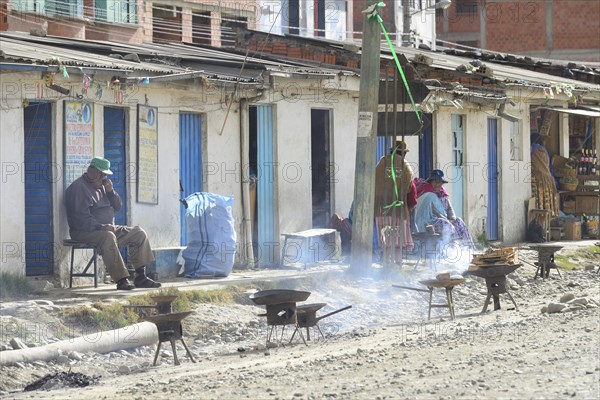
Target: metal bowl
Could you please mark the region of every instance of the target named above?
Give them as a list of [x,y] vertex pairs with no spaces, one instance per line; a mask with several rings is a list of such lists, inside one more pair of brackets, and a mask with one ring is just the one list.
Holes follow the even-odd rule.
[[471,271],[466,271],[464,275],[472,275],[477,276],[483,278],[489,278],[508,275],[513,272],[517,269],[523,265],[521,264],[502,264],[498,265],[481,267],[479,269]]
[[564,246],[556,245],[542,244],[538,244],[540,245],[528,245],[529,249],[534,250],[540,252],[550,252],[552,253],[560,251]]
[[313,313],[319,310],[327,305],[326,303],[313,303],[311,304],[305,304],[298,306],[297,307],[297,313]]
[[161,303],[171,303],[180,296],[176,295],[158,295],[157,296],[153,296],[150,298],[158,304]]
[[187,311],[185,312],[174,313],[166,314],[160,314],[148,316],[144,317],[144,320],[158,324],[158,323],[162,323],[177,322],[182,320],[194,312],[192,311]]
[[291,290],[285,289],[276,289],[270,290],[259,291],[252,294],[249,297],[255,304],[260,305],[279,304],[283,303],[296,302],[301,302],[306,300],[310,296],[311,292]]

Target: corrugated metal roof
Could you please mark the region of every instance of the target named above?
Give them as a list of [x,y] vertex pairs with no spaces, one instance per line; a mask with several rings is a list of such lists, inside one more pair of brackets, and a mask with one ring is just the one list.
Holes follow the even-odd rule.
[[[600,85],[566,78],[521,68],[483,61],[483,63],[492,68],[494,78],[505,84],[516,83],[540,85],[545,87],[554,84],[565,84],[577,89],[600,92]],[[433,61],[432,67],[450,70],[455,70],[459,65],[466,64],[471,60],[470,58],[455,56],[426,50],[402,47],[396,50],[405,54],[409,60],[417,54],[421,54],[431,58]]]
[[[3,58],[16,62],[29,62],[39,64],[47,64],[51,62],[51,57],[58,57],[62,64],[69,66],[126,70],[132,71],[132,75],[142,75],[146,73],[163,74],[174,74],[193,71],[203,71],[207,78],[227,82],[241,81],[247,83],[262,83],[262,74],[266,71],[276,71],[285,73],[290,76],[309,75],[320,77],[334,76],[342,71],[335,68],[324,68],[306,65],[301,60],[297,63],[278,60],[253,57],[239,51],[221,49],[185,43],[161,44],[133,44],[104,41],[93,41],[55,37],[40,37],[21,32],[0,32],[0,48],[4,53]],[[139,63],[112,57],[110,55],[124,55],[134,53],[141,59]],[[352,71],[344,71],[348,74],[357,75]]]
[[172,65],[163,65],[146,62],[139,63],[115,58],[84,51],[61,48],[55,46],[20,40],[8,37],[0,33],[1,38],[0,43],[0,48],[3,60],[11,60],[15,62],[28,62],[36,64],[52,64],[53,57],[58,57],[61,63],[68,66],[114,69],[145,72],[164,73],[174,73],[183,71],[186,69]]
[[[580,89],[600,92],[600,85],[549,74],[537,71],[532,71],[526,68],[521,68],[490,61],[482,61],[493,70],[494,78],[506,83],[527,83],[535,85],[546,86],[553,84],[565,84]],[[425,55],[433,60],[432,67],[449,70],[454,70],[460,65],[465,64],[472,60],[471,58],[420,49],[409,47],[395,47],[395,51],[399,54],[403,54],[409,59],[419,54]],[[356,45],[361,46],[361,43],[351,42],[336,42],[321,38],[305,38],[301,36],[291,35],[285,35],[296,40],[304,40],[310,42],[317,42],[320,44],[334,48],[341,48]],[[392,59],[391,53],[386,43],[382,43],[381,49],[382,57]],[[557,60],[547,60],[554,64],[565,63]]]

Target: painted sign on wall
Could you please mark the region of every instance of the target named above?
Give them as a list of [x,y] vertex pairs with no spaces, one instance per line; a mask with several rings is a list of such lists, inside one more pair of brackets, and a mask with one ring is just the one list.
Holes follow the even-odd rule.
[[137,155],[138,159],[137,172],[137,201],[141,203],[158,204],[158,142],[157,119],[157,108],[148,106],[138,105]]
[[65,101],[64,106],[64,128],[65,134],[64,147],[64,165],[65,187],[67,187],[85,171],[94,155],[94,113],[93,103],[85,102],[77,102]]

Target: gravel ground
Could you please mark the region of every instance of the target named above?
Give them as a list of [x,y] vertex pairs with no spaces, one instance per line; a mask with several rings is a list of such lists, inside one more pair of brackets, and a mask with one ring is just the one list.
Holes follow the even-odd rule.
[[[600,399],[600,337],[599,333],[600,275],[594,272],[599,262],[582,253],[571,259],[580,269],[562,272],[562,279],[552,270],[549,280],[533,279],[535,269],[526,264],[510,276],[508,283],[519,308],[518,312],[505,295],[500,295],[502,309],[481,314],[486,291],[484,279],[470,277],[453,291],[457,318],[451,322],[447,309],[433,309],[431,320],[427,320],[427,293],[392,288],[392,283],[421,288],[418,280],[432,275],[422,271],[393,271],[374,268],[370,276],[355,277],[344,272],[332,273],[307,287],[312,293],[307,302],[328,304],[318,315],[349,305],[354,307],[319,322],[326,338],[313,331],[307,347],[296,337],[290,345],[291,328],[285,330],[283,345],[265,347],[266,323],[259,315],[264,309],[254,305],[199,305],[184,322],[185,339],[198,363],[192,363],[180,345],[177,352],[182,365],[174,366],[170,346],[162,346],[158,366],[152,367],[155,345],[105,354],[65,354],[52,361],[3,367],[0,376],[0,396],[4,398],[67,399],[159,399],[171,397],[213,399],[452,399],[456,398],[543,399],[567,398]],[[59,310],[87,301],[79,299],[37,300],[2,304],[0,309],[1,347],[7,351],[13,338],[21,339],[25,344],[38,345],[57,341]],[[50,390],[23,391],[24,387],[45,376],[68,371],[98,378],[97,384],[82,388],[69,388],[53,385]],[[520,251],[525,260],[534,261],[532,252]]]

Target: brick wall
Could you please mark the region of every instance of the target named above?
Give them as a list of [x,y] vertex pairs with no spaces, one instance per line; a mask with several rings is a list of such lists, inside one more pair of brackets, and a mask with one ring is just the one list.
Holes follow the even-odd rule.
[[85,38],[90,40],[111,41],[136,44],[143,44],[144,36],[143,28],[139,25],[126,26],[122,25],[116,25],[108,23],[103,23],[97,22],[92,25],[87,25],[85,33]]
[[279,57],[285,57],[299,59],[309,60],[324,64],[343,66],[349,68],[359,68],[360,62],[360,56],[356,53],[344,50],[333,49],[327,46],[320,46],[316,44],[310,44],[305,41],[273,35],[261,32],[250,32],[240,29],[237,36],[236,47],[240,49],[244,49],[248,48],[257,53],[272,54]]
[[[250,31],[239,29],[237,33],[236,48],[242,50],[251,49],[250,56],[258,56],[262,54],[272,54],[278,57],[285,57],[295,59],[309,60],[321,64],[325,67],[328,65],[340,66],[349,69],[360,70],[361,55],[354,51],[347,49],[337,48],[327,45],[321,45],[306,39],[297,39],[275,35],[269,35],[264,32]],[[392,75],[396,67],[393,60],[381,59],[381,66],[380,71],[383,78],[387,69],[389,74]],[[409,65],[404,68],[404,72],[406,76],[407,80],[411,81],[415,79],[416,70]]]
[[553,11],[553,39],[554,49],[600,49],[600,1],[594,0],[583,0],[579,1],[575,0],[554,0]]
[[475,12],[457,12],[455,1],[449,8],[442,12],[436,12],[436,31],[438,35],[443,34],[443,23],[445,19],[448,24],[448,33],[459,32],[479,32],[480,28],[480,17],[481,9],[480,5],[476,5],[476,9]]
[[524,2],[488,2],[484,11],[486,30],[486,49],[505,52],[516,52],[542,50],[546,48],[546,9],[544,0],[530,1]]
[[[455,0],[446,12],[437,14],[436,27],[439,37],[444,38],[446,34],[452,34],[452,41],[461,41],[460,35],[481,31],[480,17],[485,21],[486,42],[485,49],[506,52],[516,52],[577,49],[600,49],[600,0],[552,0],[552,43],[548,42],[546,36],[546,3],[551,0],[505,1],[486,0],[482,1],[471,0],[471,4],[477,4],[477,13],[458,13],[456,7],[460,4],[468,4],[463,0]],[[449,31],[443,33],[443,28],[446,23]]]
[[[353,8],[353,29],[355,33],[354,36],[357,40],[362,38],[364,14],[362,13],[367,7],[367,0],[354,0],[348,2],[348,6]],[[379,9],[379,13],[384,23],[386,29],[391,35],[397,31],[394,20],[394,3],[400,2],[403,0],[394,0],[386,2],[387,6]]]
[[0,4],[0,31],[6,30],[8,29],[7,10],[7,5],[6,1],[1,1]]

